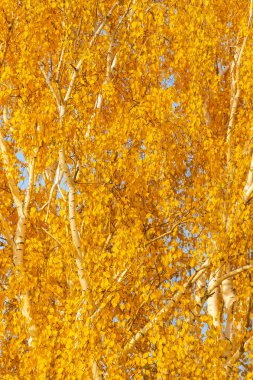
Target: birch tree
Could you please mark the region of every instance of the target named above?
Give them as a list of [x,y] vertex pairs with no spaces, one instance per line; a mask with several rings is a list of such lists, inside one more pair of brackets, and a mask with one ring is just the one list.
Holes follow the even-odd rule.
[[0,301],[2,316],[0,322],[0,379],[189,379],[252,378],[252,271],[253,126],[252,1],[232,0],[124,1],[75,1],[2,0],[0,12],[0,200]]

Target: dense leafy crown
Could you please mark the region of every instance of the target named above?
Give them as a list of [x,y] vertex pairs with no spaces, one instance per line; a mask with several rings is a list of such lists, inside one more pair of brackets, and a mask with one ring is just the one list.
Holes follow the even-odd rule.
[[253,309],[251,271],[253,267],[252,255],[253,137],[253,41],[252,0],[179,0],[175,1],[151,0],[87,1],[59,0],[2,0],[0,10],[0,229],[1,234],[0,267],[0,379],[113,379],[252,379],[252,325]]

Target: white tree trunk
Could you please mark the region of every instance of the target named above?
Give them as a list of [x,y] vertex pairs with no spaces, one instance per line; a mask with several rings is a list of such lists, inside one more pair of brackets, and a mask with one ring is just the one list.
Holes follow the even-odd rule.
[[[215,327],[220,327],[220,300],[219,287],[220,286],[215,287],[216,285],[218,281],[220,272],[220,268],[210,275],[208,287],[208,292],[210,292],[210,294],[207,300],[207,309],[208,313],[213,319],[213,323]],[[212,290],[213,286],[215,288]]]

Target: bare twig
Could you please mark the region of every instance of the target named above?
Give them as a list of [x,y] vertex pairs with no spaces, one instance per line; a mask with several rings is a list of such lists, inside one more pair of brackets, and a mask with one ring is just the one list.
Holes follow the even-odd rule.
[[164,237],[171,234],[175,229],[177,227],[182,224],[183,224],[192,219],[193,218],[190,218],[186,219],[187,220],[177,222],[170,230],[157,237],[154,238],[146,243],[145,246],[147,246]]
[[64,247],[58,239],[56,238],[48,231],[43,227],[40,228],[49,236],[54,240],[64,249]]

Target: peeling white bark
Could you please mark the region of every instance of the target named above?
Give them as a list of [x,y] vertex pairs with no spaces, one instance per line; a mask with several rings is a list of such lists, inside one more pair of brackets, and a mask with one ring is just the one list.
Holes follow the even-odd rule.
[[220,327],[220,301],[219,288],[220,287],[216,286],[219,278],[220,272],[220,268],[213,273],[211,273],[209,281],[208,288],[209,296],[207,300],[207,311],[209,315],[213,317],[213,323],[215,327]]
[[234,318],[233,317],[233,306],[236,301],[236,296],[233,287],[233,281],[232,277],[231,277],[224,280],[221,285],[221,292],[223,299],[227,316],[226,326],[225,329],[224,333],[225,337],[231,341],[232,341],[233,333]]

